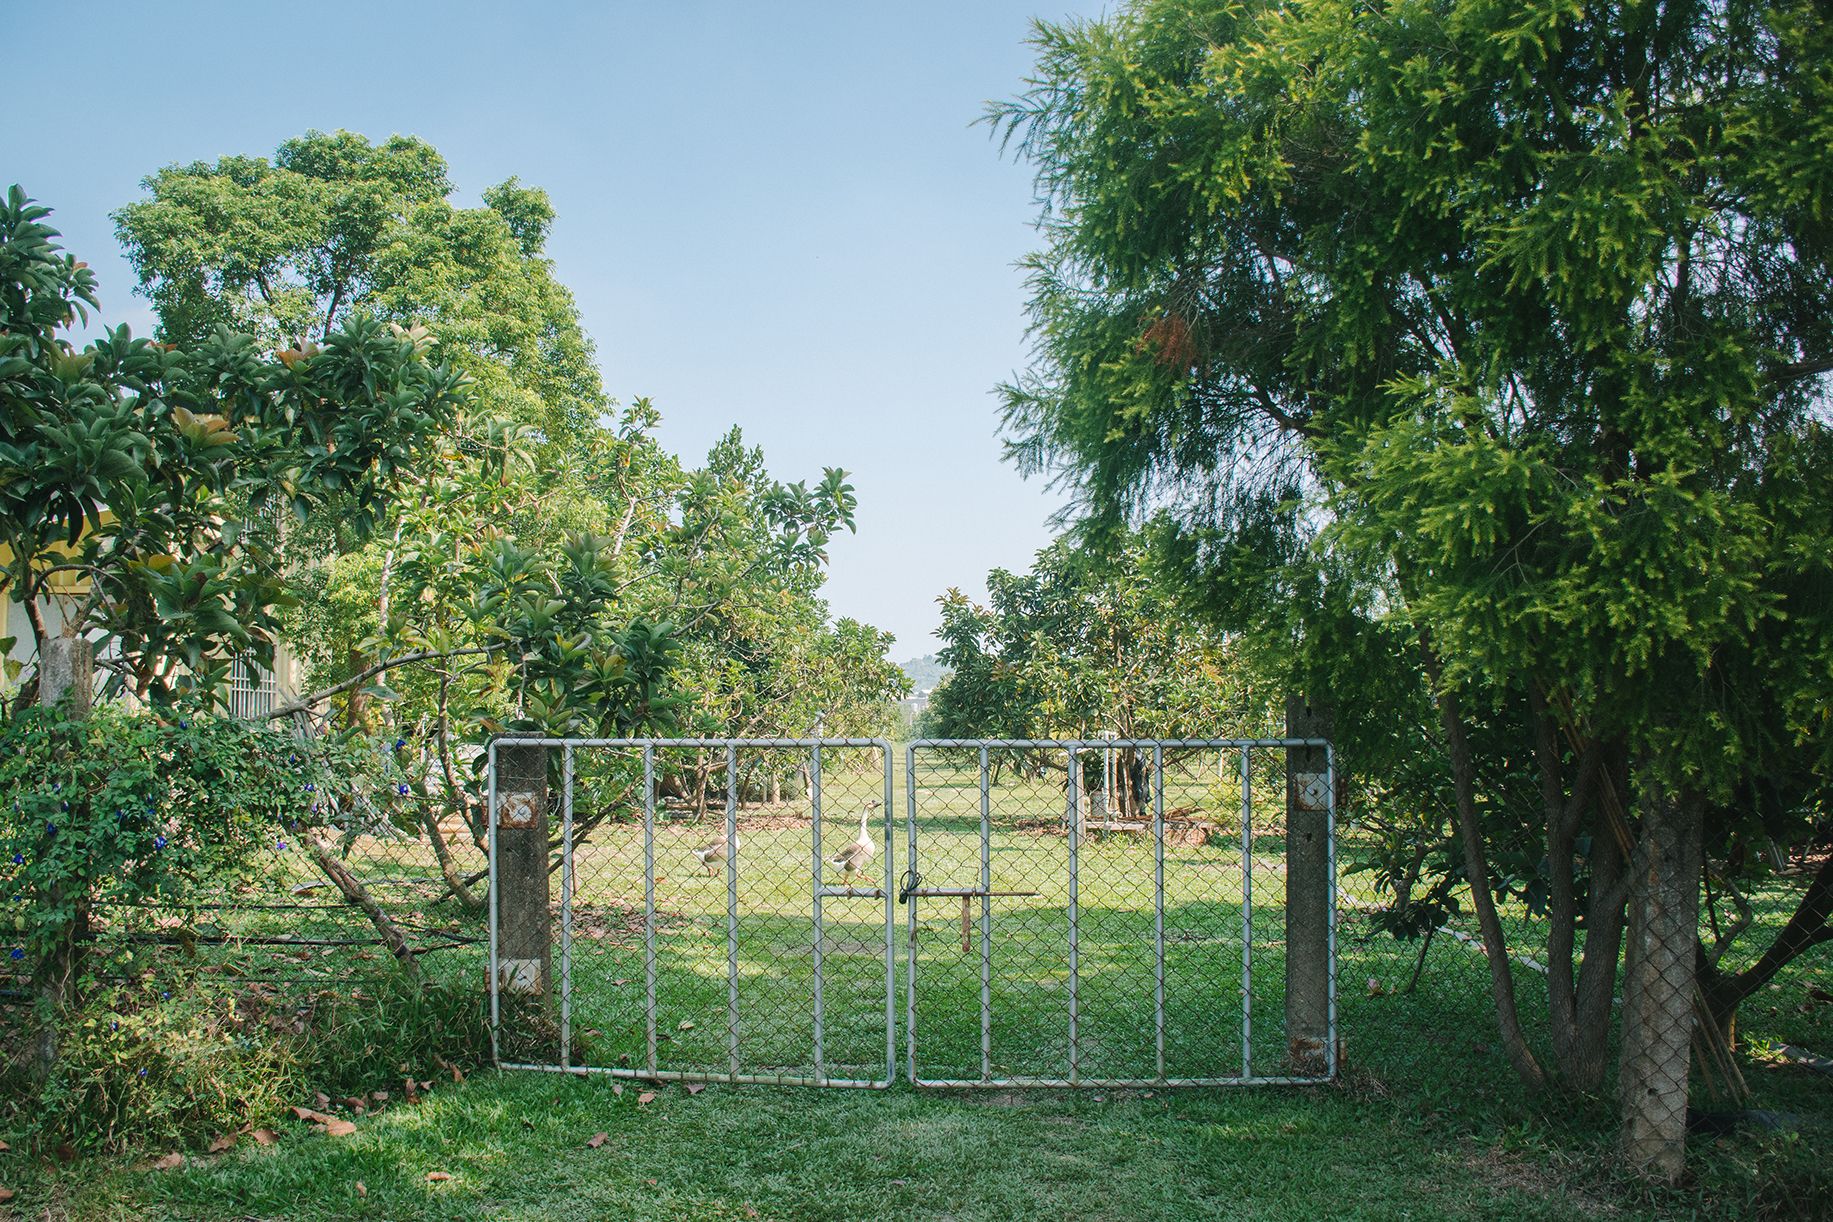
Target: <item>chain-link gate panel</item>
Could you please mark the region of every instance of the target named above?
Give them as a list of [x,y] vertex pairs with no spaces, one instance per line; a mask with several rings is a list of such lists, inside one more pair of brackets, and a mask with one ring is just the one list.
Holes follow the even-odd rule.
[[491,1020],[497,1062],[507,1067],[603,1073],[636,1078],[849,1086],[887,1086],[894,1071],[894,987],[890,746],[880,739],[615,740],[502,738],[491,746]]
[[905,749],[906,861],[898,898],[907,905],[906,1068],[911,1082],[927,1086],[1151,1086],[1325,1081],[1336,1071],[1334,777],[1328,744],[1311,740],[922,741]]

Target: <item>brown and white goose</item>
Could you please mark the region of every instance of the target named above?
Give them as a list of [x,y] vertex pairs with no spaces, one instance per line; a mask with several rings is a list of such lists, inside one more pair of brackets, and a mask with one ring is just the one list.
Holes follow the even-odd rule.
[[842,871],[843,883],[850,884],[855,874],[859,873],[870,861],[876,852],[876,846],[868,827],[868,821],[873,811],[879,808],[880,802],[875,800],[868,803],[861,812],[859,833],[855,841],[848,845],[835,856],[828,859],[829,865]]
[[714,874],[718,864],[726,860],[729,846],[733,851],[741,847],[739,837],[734,832],[728,847],[728,838],[723,834],[703,846],[693,848],[691,852],[707,870],[709,875]]

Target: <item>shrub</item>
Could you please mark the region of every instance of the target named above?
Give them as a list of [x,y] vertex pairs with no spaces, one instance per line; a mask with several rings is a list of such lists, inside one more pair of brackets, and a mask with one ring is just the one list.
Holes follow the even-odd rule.
[[199,887],[247,875],[253,853],[298,820],[312,818],[313,794],[325,781],[311,749],[285,733],[223,717],[174,714],[170,719],[105,705],[82,719],[59,709],[29,708],[0,721],[0,895],[5,896],[5,952],[14,967],[29,965],[37,978],[67,1000],[80,980],[82,947],[91,914],[100,904],[181,903]]
[[8,1123],[39,1148],[105,1151],[203,1146],[217,1136],[280,1122],[292,1106],[314,1106],[319,1092],[336,1099],[385,1091],[399,1101],[404,1077],[423,1081],[476,1062],[488,1039],[477,994],[436,982],[419,989],[392,978],[376,984],[375,990],[279,994],[253,989],[230,993],[192,979],[157,981],[150,977],[98,992],[66,1018],[59,1059],[48,1078],[34,1088],[19,1076],[8,1093],[15,1114]]

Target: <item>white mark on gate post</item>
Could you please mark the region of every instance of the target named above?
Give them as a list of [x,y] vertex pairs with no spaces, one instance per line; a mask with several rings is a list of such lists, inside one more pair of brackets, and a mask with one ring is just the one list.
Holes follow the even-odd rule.
[[532,829],[536,826],[537,804],[537,795],[524,792],[504,795],[499,799],[498,818],[500,827],[508,829]]
[[1296,803],[1299,809],[1307,811],[1326,811],[1329,806],[1329,783],[1326,774],[1311,772],[1295,773],[1293,777]]

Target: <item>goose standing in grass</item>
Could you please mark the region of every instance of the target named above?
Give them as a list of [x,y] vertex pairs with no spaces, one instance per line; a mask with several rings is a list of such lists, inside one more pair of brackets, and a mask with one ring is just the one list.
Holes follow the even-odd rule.
[[694,848],[690,851],[706,869],[709,875],[715,874],[718,863],[726,860],[729,848],[734,851],[741,847],[736,831],[731,837],[729,847],[727,837],[722,834],[703,846]]
[[861,811],[859,832],[855,841],[848,845],[835,856],[828,859],[828,864],[842,871],[844,883],[850,884],[854,876],[867,865],[876,852],[876,845],[869,832],[868,821],[873,811],[879,808],[880,802],[875,800],[868,803]]

